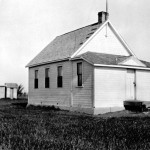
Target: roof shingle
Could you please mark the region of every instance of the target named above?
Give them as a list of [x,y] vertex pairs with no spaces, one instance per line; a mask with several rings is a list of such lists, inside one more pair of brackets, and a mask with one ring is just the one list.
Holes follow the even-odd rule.
[[[130,57],[134,57],[132,56],[125,56],[117,55],[107,54],[101,53],[91,52],[87,52],[85,53],[84,53],[74,58],[75,59],[82,58],[93,64],[98,64],[113,65],[120,65],[119,63],[129,58]],[[145,64],[147,68],[150,68],[150,62],[142,61],[144,60],[138,60]]]
[[[30,67],[35,66],[42,64],[44,64],[50,62],[57,61],[65,59],[69,59],[72,55],[74,53],[79,49],[81,45],[85,43],[96,31],[96,30],[102,26],[102,24],[96,23],[95,23],[79,29],[72,31],[62,35],[58,36],[41,51],[35,58],[28,63],[26,67]],[[75,58],[77,58],[81,57],[87,60],[93,64],[98,64],[115,65],[119,65],[117,64],[125,60],[131,56],[126,56],[107,54],[101,53],[87,52],[77,57]],[[150,67],[150,63],[142,60],[140,61],[145,64],[149,69]]]
[[98,64],[113,65],[119,65],[117,64],[125,60],[131,56],[112,55],[112,54],[97,53],[95,52],[87,52],[85,53],[80,55],[75,58],[82,58],[92,63],[93,64]]
[[81,45],[97,30],[102,24],[95,23],[95,24],[90,25],[73,31],[62,35],[60,36],[58,36],[49,44],[32,60],[27,64],[27,67],[34,66],[38,64],[40,64],[57,60],[61,60],[67,58],[68,58],[77,50],[78,50]]

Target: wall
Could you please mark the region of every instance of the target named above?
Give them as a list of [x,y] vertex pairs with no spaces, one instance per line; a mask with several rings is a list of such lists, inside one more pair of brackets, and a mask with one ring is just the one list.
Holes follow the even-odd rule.
[[89,43],[77,54],[79,55],[89,51],[93,52],[102,53],[108,54],[121,55],[129,56],[129,54],[126,49],[119,40],[108,25],[107,30],[107,37],[106,34],[106,25],[102,30],[97,33],[94,38],[89,41]]
[[[93,105],[93,93],[92,95],[93,91],[93,66],[90,64],[84,61],[74,61],[73,64],[73,106],[76,107],[92,107]],[[78,62],[82,62],[83,66],[82,64],[83,74],[83,87],[78,87],[77,84],[77,64]]]
[[5,98],[5,87],[0,87],[0,99],[3,98]]
[[136,96],[137,100],[150,101],[150,71],[138,70],[136,72]]
[[9,98],[10,98],[11,91],[10,88],[7,88],[7,93],[6,97]]
[[[70,106],[82,108],[82,107],[87,108],[88,108],[92,107],[93,103],[93,96],[92,92],[93,88],[93,66],[88,63],[84,61],[74,61],[72,62],[68,61],[64,61],[66,62],[56,63],[50,64],[32,68],[29,68],[29,91],[28,100],[29,104],[51,105],[60,106]],[[77,62],[83,62],[83,87],[77,87]],[[57,68],[58,64],[63,66],[63,88],[57,88]],[[50,68],[50,88],[45,88],[45,68]],[[37,89],[34,88],[34,72],[35,70],[39,70],[39,88]]]
[[17,99],[17,89],[15,87],[13,90],[13,98],[16,99]]
[[105,108],[112,107],[123,107],[123,100],[124,102],[126,95],[125,97],[126,89],[126,69],[107,68],[101,67],[96,67],[94,70],[94,77],[95,75],[94,83],[95,103],[95,107],[97,108],[101,107]]
[[[34,104],[47,105],[66,106],[70,106],[70,90],[71,86],[70,82],[71,78],[71,64],[69,61],[65,61],[63,62],[55,63],[47,65],[40,66],[32,68],[29,68],[29,95],[28,100],[29,104]],[[63,67],[63,86],[62,88],[58,88],[57,85],[57,67],[60,65],[64,66]],[[50,68],[50,88],[45,88],[45,68]],[[38,82],[39,82],[38,87],[39,85],[38,89],[35,89],[34,86],[34,71],[37,70],[38,70],[38,77],[39,75]]]

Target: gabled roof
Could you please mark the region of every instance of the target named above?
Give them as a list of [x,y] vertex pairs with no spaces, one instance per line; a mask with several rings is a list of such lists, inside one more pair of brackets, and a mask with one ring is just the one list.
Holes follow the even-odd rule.
[[[131,56],[136,58],[137,59],[133,52],[130,50],[128,46],[122,38],[117,32],[115,28],[114,28],[109,20],[106,21],[102,23],[98,23],[92,24],[82,28],[72,31],[62,35],[58,36],[49,44],[32,60],[28,63],[26,67],[32,67],[48,63],[56,62],[64,60],[77,58],[81,57],[89,62],[93,64],[115,65],[121,65],[123,66],[125,64],[120,64],[124,61],[131,58]],[[109,54],[91,52],[87,52],[82,54],[83,55],[77,55],[78,52],[81,51],[84,46],[105,26],[108,24],[109,25],[111,29],[112,29],[119,40],[129,53],[129,56],[125,56]],[[145,68],[150,68],[150,63],[149,63],[145,61],[141,61],[141,65],[143,62],[143,66],[146,65]]]
[[[115,55],[109,54],[99,53],[91,52],[87,52],[85,53],[80,55],[72,59],[72,60],[79,59],[83,59],[88,62],[94,65],[95,64],[113,65],[119,65],[126,66],[122,64],[121,63],[129,59],[130,58],[134,57],[132,56],[127,56]],[[145,64],[145,67],[150,68],[150,63],[142,60],[137,60],[140,61],[144,64]],[[135,59],[137,59],[136,57]]]
[[[74,54],[70,57],[73,58],[82,53],[83,53],[84,49],[85,46],[89,44],[88,43],[92,42],[92,39],[96,37],[97,36],[99,32],[101,32],[104,27],[106,27],[105,30],[105,37],[107,37],[106,32],[107,31],[108,33],[108,27],[110,28],[113,33],[119,41],[121,45],[125,48],[125,50],[128,54],[129,55],[125,54],[122,54],[126,56],[131,55],[135,57],[136,57],[135,55],[124,40],[123,39],[114,27],[110,21],[111,20],[108,20],[104,22],[98,29],[85,43],[74,53],[72,53]],[[90,50],[89,48],[89,51],[93,51],[92,49]],[[110,45],[111,43],[113,41],[110,41]],[[109,54],[107,51],[105,52],[108,54]],[[110,53],[110,54],[114,54],[115,55],[114,53]],[[107,41],[103,41],[104,43]],[[94,43],[93,45],[95,45]],[[118,53],[117,55],[119,55]]]
[[133,56],[131,57],[130,57],[127,59],[119,63],[121,65],[129,65],[138,66],[145,67],[147,66],[143,63],[141,63],[143,62],[139,60]]
[[60,36],[58,36],[49,44],[32,60],[31,60],[27,66],[28,67],[35,66],[41,64],[48,63],[46,62],[51,62],[57,60],[62,60],[71,57],[71,55],[79,49],[81,45],[87,41],[90,36],[95,33],[95,31],[103,24],[96,23],[73,31],[62,35]]

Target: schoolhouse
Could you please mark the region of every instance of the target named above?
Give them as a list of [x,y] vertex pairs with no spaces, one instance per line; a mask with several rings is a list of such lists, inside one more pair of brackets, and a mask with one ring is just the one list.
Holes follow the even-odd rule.
[[27,65],[29,72],[29,90],[28,105],[40,105],[55,106],[67,110],[83,112],[91,114],[97,114],[116,111],[124,109],[123,104],[123,100],[137,100],[150,101],[150,63],[142,60],[139,60],[116,30],[108,18],[108,12],[98,12],[98,22],[81,28],[56,37],[53,41],[49,44],[32,60]]

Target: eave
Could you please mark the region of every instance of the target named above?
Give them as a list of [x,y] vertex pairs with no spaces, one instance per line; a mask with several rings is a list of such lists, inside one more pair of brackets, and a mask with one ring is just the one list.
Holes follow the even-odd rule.
[[121,65],[113,65],[99,64],[94,64],[88,60],[82,57],[78,57],[70,59],[70,60],[74,61],[72,60],[81,60],[81,59],[87,62],[95,67],[102,67],[115,68],[119,68],[128,69],[132,69],[145,70],[150,70],[150,68],[145,67],[135,66]]
[[119,68],[132,69],[145,70],[150,70],[150,68],[142,67],[134,66],[120,65],[112,65],[98,64],[92,64],[96,67],[104,67],[115,68]]
[[24,66],[27,68],[28,66],[28,68],[35,67],[48,64],[60,62],[69,60],[70,58],[69,56],[68,58],[60,59],[55,60],[51,61],[44,62],[31,65]]

